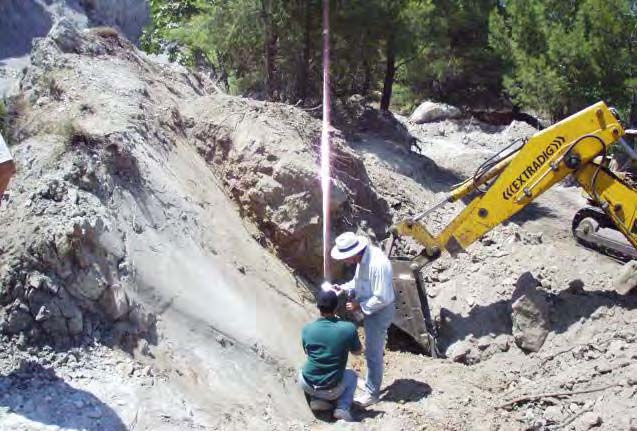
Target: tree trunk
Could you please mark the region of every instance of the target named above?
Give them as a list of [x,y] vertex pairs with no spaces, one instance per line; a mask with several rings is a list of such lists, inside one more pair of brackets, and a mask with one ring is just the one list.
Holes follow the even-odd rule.
[[310,60],[312,44],[311,34],[312,28],[311,0],[305,0],[305,13],[304,46],[301,70],[298,89],[299,89],[299,98],[304,101],[307,97],[308,93],[310,69]]
[[277,88],[276,81],[276,65],[275,61],[277,50],[278,35],[274,28],[271,17],[273,4],[272,5],[273,0],[262,0],[262,9],[261,13],[265,31],[264,38],[264,46],[265,68],[266,73],[265,80],[266,94],[268,100],[273,100],[275,96]]
[[388,111],[390,105],[394,80],[396,71],[396,61],[394,40],[394,36],[392,34],[387,41],[387,53],[386,51],[387,61],[383,89],[381,101],[380,105],[380,109],[384,111]]
[[370,91],[373,77],[372,79],[372,70],[368,60],[364,59],[364,80],[361,94],[365,97],[369,96]]
[[229,80],[229,76],[227,70],[225,56],[217,50],[217,57],[219,60],[219,76],[218,78],[221,83],[226,91],[230,92]]

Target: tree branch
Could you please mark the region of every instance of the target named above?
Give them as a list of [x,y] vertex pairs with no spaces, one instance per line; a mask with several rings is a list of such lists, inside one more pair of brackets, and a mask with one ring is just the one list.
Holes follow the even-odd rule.
[[621,385],[616,383],[601,387],[584,390],[576,391],[560,392],[548,393],[544,393],[533,395],[529,395],[516,398],[505,403],[497,406],[496,408],[503,408],[511,406],[524,401],[530,401],[545,398],[567,396],[579,394],[583,394],[602,391],[614,387]]

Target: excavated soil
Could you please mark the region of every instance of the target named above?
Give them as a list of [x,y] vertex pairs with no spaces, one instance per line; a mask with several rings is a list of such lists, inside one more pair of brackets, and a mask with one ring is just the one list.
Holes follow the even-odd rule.
[[[445,256],[425,269],[428,298],[440,332],[440,348],[447,359],[433,359],[405,347],[404,339],[395,334],[387,351],[383,395],[377,406],[354,412],[358,423],[344,424],[313,417],[293,379],[303,359],[299,339],[300,327],[313,318],[313,282],[320,280],[320,194],[317,170],[318,121],[295,108],[222,95],[206,78],[174,66],[156,64],[112,30],[77,31],[64,20],[35,46],[13,105],[20,108],[10,136],[19,172],[0,211],[1,301],[0,430],[206,430],[211,429],[372,430],[499,430],[586,429],[625,430],[637,428],[637,297],[613,292],[612,280],[622,267],[616,262],[577,246],[570,236],[570,219],[584,201],[577,189],[559,185],[505,225],[498,227],[457,259]],[[429,206],[497,149],[534,131],[521,123],[499,128],[467,119],[416,126],[404,123],[416,142],[367,127],[348,140],[334,129],[334,192],[331,206],[336,231],[355,228],[381,240],[390,223]],[[543,336],[537,353],[520,349],[520,295],[541,303]],[[463,205],[457,202],[426,220],[433,231],[441,228]],[[403,249],[414,254],[418,246],[410,243]],[[364,365],[359,359],[351,364],[363,372]]]

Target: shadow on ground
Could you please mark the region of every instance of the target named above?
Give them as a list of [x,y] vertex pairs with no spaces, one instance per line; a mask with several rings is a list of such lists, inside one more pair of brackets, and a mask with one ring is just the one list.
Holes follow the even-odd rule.
[[355,143],[351,143],[352,148],[362,153],[374,155],[378,160],[382,160],[390,169],[398,173],[411,178],[426,189],[436,193],[448,191],[454,185],[464,179],[452,171],[438,165],[430,158],[410,150],[403,145],[388,139],[383,139],[372,135],[368,135],[362,140]]
[[403,403],[417,402],[431,394],[432,388],[426,383],[411,379],[397,379],[380,392],[382,401],[387,402]]
[[35,362],[24,362],[19,368],[6,376],[0,376],[0,407],[8,408],[8,411],[34,422],[66,429],[74,429],[90,431],[126,431],[127,427],[112,409],[91,393],[74,388],[58,377],[52,369],[46,368]]
[[[633,293],[624,296],[612,291],[584,291],[584,282],[578,279],[570,282],[570,287],[555,294],[546,292],[546,297],[550,304],[550,310],[551,332],[558,334],[564,333],[574,324],[583,318],[588,319],[599,309],[603,307],[618,307],[628,310],[637,309],[637,294]],[[441,319],[443,323],[439,330],[439,343],[444,350],[456,341],[465,339],[470,335],[477,338],[487,335],[511,334],[512,323],[511,318],[511,305],[514,299],[509,300],[502,300],[486,305],[479,305],[472,308],[468,315],[457,314],[445,308],[441,309]]]
[[[432,393],[432,388],[426,383],[411,379],[396,379],[381,391],[381,401],[398,403],[402,404],[419,401]],[[362,420],[376,417],[383,412],[369,408],[363,408],[353,405],[352,410],[353,415],[356,420]],[[325,422],[336,422],[332,415],[332,411],[320,411],[318,412],[313,412],[316,418]],[[309,398],[306,393],[306,399],[309,404]]]
[[536,202],[530,202],[523,210],[511,217],[509,221],[518,225],[519,226],[523,226],[527,222],[532,221],[543,218],[548,218],[553,219],[558,218],[558,214],[556,214],[554,210],[549,207],[541,205]]
[[391,351],[407,352],[409,353],[421,355],[428,355],[428,352],[422,346],[415,342],[411,336],[399,328],[395,325],[391,325],[388,331],[387,345],[387,349]]
[[[432,393],[432,389],[428,384],[412,379],[397,379],[381,391],[381,402],[390,402],[404,404],[419,401],[428,396]],[[371,408],[363,409],[355,406],[354,415],[358,420],[362,420],[376,417],[383,412]]]

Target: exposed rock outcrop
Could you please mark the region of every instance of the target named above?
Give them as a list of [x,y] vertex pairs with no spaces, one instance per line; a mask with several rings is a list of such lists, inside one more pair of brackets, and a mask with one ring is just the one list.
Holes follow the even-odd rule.
[[541,285],[539,281],[535,279],[531,273],[528,272],[521,275],[517,282],[512,305],[512,310],[513,334],[516,344],[525,351],[536,352],[540,350],[550,330],[549,311],[549,304],[544,294],[536,288]]
[[459,118],[462,113],[458,108],[447,104],[431,102],[432,101],[426,101],[417,107],[409,118],[410,122],[416,124],[420,124]]
[[[294,108],[280,104],[240,100],[232,97],[217,95],[201,99],[185,108],[184,114],[189,131],[198,150],[222,180],[224,187],[237,202],[243,214],[254,220],[263,236],[264,244],[271,244],[291,267],[312,278],[320,278],[322,265],[322,219],[320,178],[318,173],[320,136],[320,124],[308,115]],[[335,129],[332,134],[332,161],[333,177],[331,197],[332,229],[335,234],[354,227],[365,219],[377,233],[381,234],[389,223],[388,208],[384,200],[380,199],[372,188],[363,163],[345,144],[342,136]]]
[[[214,94],[208,81],[177,66],[159,66],[149,61],[116,31],[108,29],[80,30],[64,18],[54,26],[48,37],[37,42],[21,82],[20,111],[12,125],[15,157],[20,167],[4,215],[9,222],[0,227],[3,266],[0,271],[2,303],[5,307],[0,328],[9,335],[24,333],[34,340],[48,340],[62,346],[98,335],[113,342],[133,342],[137,336],[153,336],[154,317],[141,306],[139,292],[172,291],[174,283],[193,277],[192,270],[183,266],[162,279],[150,270],[153,264],[145,249],[161,241],[195,241],[202,250],[201,264],[220,247],[228,248],[214,236],[229,237],[210,231],[217,221],[201,220],[204,199],[196,203],[188,192],[174,192],[168,197],[160,197],[165,189],[182,187],[186,179],[173,172],[175,164],[201,165],[239,207],[239,211],[257,225],[249,228],[255,238],[274,251],[298,273],[318,279],[322,269],[321,194],[318,167],[319,122],[296,108]],[[355,228],[363,221],[380,233],[389,222],[387,204],[374,192],[360,158],[346,146],[338,131],[334,131],[332,212],[334,233]],[[244,269],[231,277],[246,277],[251,262],[234,262]],[[237,229],[235,225],[223,227],[230,232]],[[229,321],[219,317],[219,324],[227,325]]]

